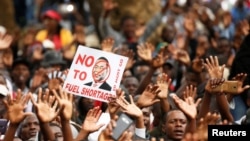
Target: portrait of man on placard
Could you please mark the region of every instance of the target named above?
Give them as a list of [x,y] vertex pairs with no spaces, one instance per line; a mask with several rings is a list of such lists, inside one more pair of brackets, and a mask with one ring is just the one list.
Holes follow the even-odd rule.
[[111,87],[106,81],[108,78],[110,74],[110,67],[109,62],[105,57],[101,57],[97,59],[92,69],[92,74],[93,80],[94,81],[90,82],[87,83],[83,85],[85,85],[93,87],[98,88],[109,91],[111,91]]

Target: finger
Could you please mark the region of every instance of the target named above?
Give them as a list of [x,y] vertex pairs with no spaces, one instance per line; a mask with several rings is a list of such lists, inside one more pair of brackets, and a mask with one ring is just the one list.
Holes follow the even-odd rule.
[[4,99],[3,102],[6,108],[9,109],[9,105],[8,101]]
[[97,120],[97,122],[100,118],[102,114],[102,110],[98,109],[98,110],[95,116]]
[[24,118],[28,116],[31,116],[35,114],[31,112],[25,112],[24,114]]
[[[127,105],[131,104],[123,97],[121,97],[122,102]],[[131,96],[130,94],[129,97]]]
[[124,131],[122,135],[120,137],[118,141],[126,141],[126,137],[128,133],[128,131]]
[[210,57],[210,61],[212,66],[215,67],[216,65],[215,66],[215,61],[216,55],[215,57],[211,56]]
[[98,106],[93,108],[92,116],[95,117],[96,117],[97,114],[100,109],[100,107]]
[[[227,65],[223,64],[220,69],[220,70],[222,73],[223,74],[224,73],[224,70],[226,66]],[[222,74],[222,77],[224,76]]]
[[200,98],[198,99],[197,99],[195,103],[195,104],[197,108],[200,103],[202,99]]
[[60,101],[60,99],[61,99],[56,91],[57,90],[52,90],[53,93],[58,101]]
[[214,60],[215,66],[219,66],[219,63],[217,55],[216,57],[215,55]]
[[59,87],[59,94],[61,98],[61,99],[65,99],[66,97],[64,92],[63,91],[62,87],[60,85]]
[[53,119],[53,120],[60,114],[64,107],[60,106],[59,108],[56,107],[55,111],[56,109],[55,116]]
[[17,103],[18,102],[19,102],[22,96],[22,94],[21,89],[18,89],[17,91],[17,95],[15,99]]
[[20,101],[22,105],[26,105],[30,98],[31,93],[29,93],[23,96],[21,101]]
[[212,67],[212,66],[208,58],[206,58],[206,64],[205,62],[206,68],[207,66],[210,70]]
[[129,95],[130,100],[131,104],[135,104],[133,99],[132,95]]
[[42,101],[45,102],[49,102],[49,89],[46,89],[44,94],[43,95]]
[[38,91],[38,97],[37,101],[39,104],[42,99],[42,88],[40,87]]
[[156,95],[157,95],[162,91],[160,89],[156,91],[155,94]]
[[105,124],[104,123],[102,124],[97,125],[97,129],[94,131],[96,131],[103,127]]
[[73,94],[68,93],[68,98],[70,102],[73,102],[73,96],[74,98]]
[[161,99],[156,99],[152,101],[153,103],[154,104],[161,101],[159,100]]
[[8,94],[7,97],[7,101],[5,101],[9,104],[7,105],[12,105],[13,103],[13,101],[10,94]]
[[55,101],[52,107],[52,108],[55,112],[58,106],[58,101]]
[[247,75],[248,74],[244,73],[241,80],[242,80],[243,83],[244,81],[247,77]]
[[250,85],[246,85],[243,87],[243,91],[244,91],[250,88]]

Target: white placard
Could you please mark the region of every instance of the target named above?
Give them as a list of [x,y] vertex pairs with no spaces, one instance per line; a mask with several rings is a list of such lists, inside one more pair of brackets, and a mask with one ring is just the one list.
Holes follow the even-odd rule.
[[99,50],[83,46],[80,45],[78,48],[73,60],[69,71],[66,79],[64,83],[63,88],[66,92],[85,97],[105,102],[108,102],[108,98],[116,93],[116,89],[119,88],[123,73],[128,60],[128,58],[123,56],[112,53]]

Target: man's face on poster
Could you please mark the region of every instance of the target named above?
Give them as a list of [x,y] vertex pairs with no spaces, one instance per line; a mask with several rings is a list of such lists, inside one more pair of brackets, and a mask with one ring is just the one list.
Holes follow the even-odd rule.
[[95,82],[105,81],[105,79],[108,73],[108,62],[106,60],[100,59],[99,58],[95,64],[92,71],[94,72],[92,72],[93,74],[93,78]]

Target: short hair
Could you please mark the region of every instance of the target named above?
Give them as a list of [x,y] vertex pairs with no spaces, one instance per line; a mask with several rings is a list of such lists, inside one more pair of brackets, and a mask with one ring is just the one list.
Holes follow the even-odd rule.
[[168,118],[169,113],[173,112],[174,111],[179,111],[183,112],[181,110],[177,108],[174,108],[170,110],[169,111],[164,113],[162,120],[162,123],[165,124]]
[[125,22],[126,21],[131,19],[132,20],[136,21],[136,18],[130,15],[125,15],[127,16],[122,17],[120,21],[120,26],[124,26],[123,25]]
[[104,57],[100,57],[96,60],[104,60],[109,63],[108,59]]

